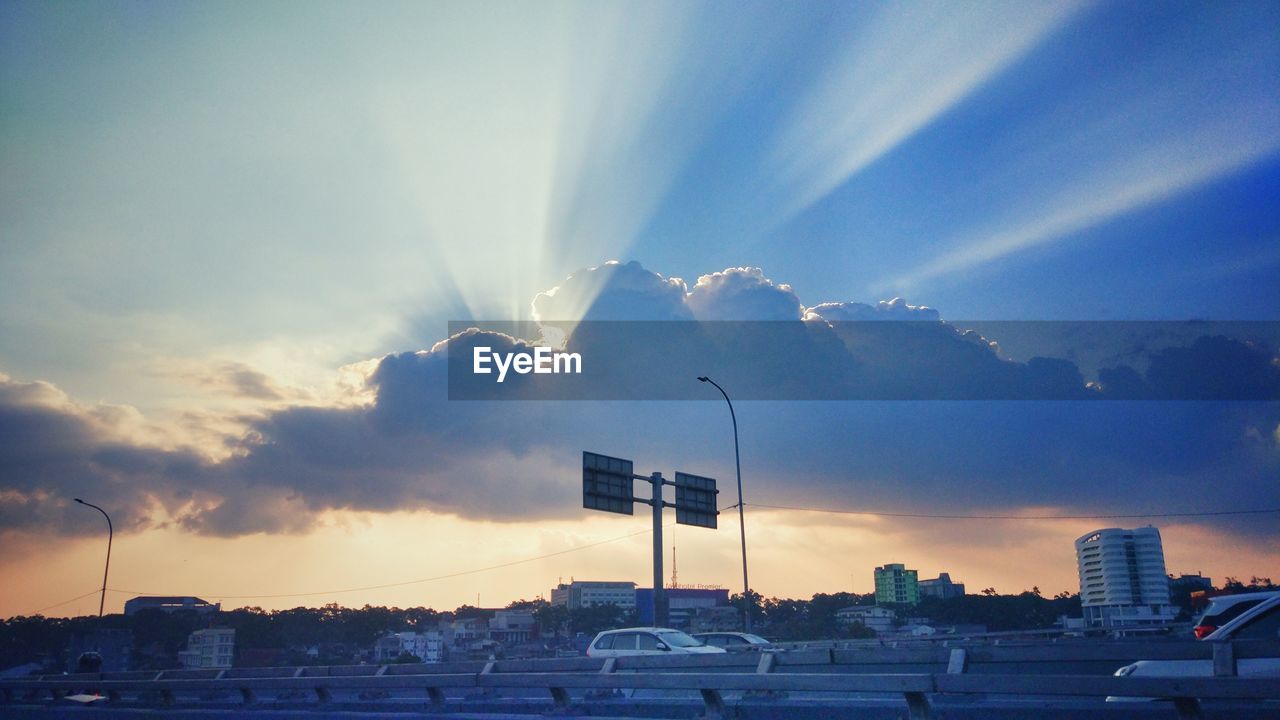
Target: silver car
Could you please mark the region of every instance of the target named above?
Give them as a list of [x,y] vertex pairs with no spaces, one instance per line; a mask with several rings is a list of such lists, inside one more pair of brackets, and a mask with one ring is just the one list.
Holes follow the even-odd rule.
[[602,631],[596,636],[586,651],[587,656],[601,658],[646,655],[683,654],[704,654],[725,653],[723,648],[711,647],[683,632],[669,628],[647,627],[636,627]]

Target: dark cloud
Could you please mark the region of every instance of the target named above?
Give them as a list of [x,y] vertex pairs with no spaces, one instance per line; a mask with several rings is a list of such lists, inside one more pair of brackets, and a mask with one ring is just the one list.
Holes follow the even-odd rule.
[[51,387],[38,383],[19,383],[0,377],[0,529],[42,529],[70,535],[100,532],[97,522],[72,500],[77,496],[108,508],[117,530],[138,529],[152,525],[151,510],[158,507],[177,513],[186,502],[178,493],[184,488],[209,483],[210,466],[194,452],[146,447],[115,434],[101,416],[112,414],[73,407]]
[[[869,387],[928,386],[940,397],[959,396],[974,388],[1026,398],[1041,390],[1084,397],[1113,393],[1134,402],[750,402],[737,405],[751,495],[757,502],[912,512],[1012,510],[1035,505],[1079,514],[1280,507],[1280,402],[1151,402],[1172,388],[1265,389],[1277,378],[1272,349],[1217,336],[1152,352],[1142,369],[1108,368],[1090,388],[1072,361],[1047,358],[1013,362],[1000,358],[990,336],[944,324],[934,311],[897,300],[879,305],[826,304],[803,310],[793,291],[754,270],[726,270],[692,289],[631,263],[577,273],[553,294],[539,295],[538,312],[567,312],[569,298],[603,318],[769,318],[786,330],[767,344],[723,321],[706,323],[695,341],[719,348],[734,362],[712,369],[661,365],[669,352],[584,331],[569,338],[570,346],[621,362],[631,374],[662,366],[675,384],[705,392],[711,403],[547,402],[449,401],[448,362],[481,344],[503,352],[530,347],[514,336],[470,329],[423,351],[386,355],[368,380],[375,399],[368,407],[288,407],[248,421],[250,431],[230,442],[232,456],[214,464],[192,451],[158,448],[114,434],[112,412],[73,406],[47,385],[0,381],[0,526],[71,533],[93,530],[69,501],[81,493],[108,507],[123,529],[148,527],[156,509],[193,532],[222,535],[303,531],[325,510],[338,509],[382,512],[423,508],[477,519],[520,520],[581,515],[578,461],[582,449],[633,458],[644,472],[681,470],[726,478],[733,476],[731,438],[721,399],[693,378],[708,372],[735,394],[760,382],[811,389],[852,376]],[[1273,524],[1220,520],[1215,527],[1276,543]],[[921,323],[865,323],[869,315],[925,319]],[[537,387],[534,376],[513,376],[513,387]]]

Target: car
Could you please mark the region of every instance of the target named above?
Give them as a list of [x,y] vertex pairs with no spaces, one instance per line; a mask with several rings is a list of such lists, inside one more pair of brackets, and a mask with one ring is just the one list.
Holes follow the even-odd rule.
[[721,647],[729,651],[750,650],[764,650],[771,647],[771,643],[766,639],[754,634],[741,632],[706,632],[693,634],[693,637],[710,646]]
[[585,652],[588,657],[612,657],[675,654],[691,655],[725,653],[725,648],[710,646],[681,631],[669,628],[651,627],[633,627],[602,631],[598,633]]
[[1272,597],[1280,596],[1280,591],[1259,592],[1243,593],[1212,598],[1205,611],[1197,622],[1193,630],[1196,639],[1204,639],[1226,623],[1251,608]]
[[[1280,592],[1246,610],[1205,637],[1208,642],[1263,639],[1280,640]],[[1145,677],[1193,677],[1214,675],[1213,660],[1207,658],[1180,660],[1142,660],[1121,667],[1113,674],[1118,677],[1140,676]],[[1237,675],[1241,677],[1280,678],[1280,657],[1263,657],[1259,658],[1241,658],[1236,661]],[[1134,699],[1130,698],[1108,698],[1109,701]]]

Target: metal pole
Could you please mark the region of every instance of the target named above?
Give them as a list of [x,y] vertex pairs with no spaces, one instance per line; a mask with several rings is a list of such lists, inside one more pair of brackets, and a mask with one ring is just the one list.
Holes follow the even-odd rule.
[[109,515],[101,508],[95,505],[86,502],[79,498],[74,498],[75,502],[95,509],[102,513],[108,524],[109,536],[103,582],[100,602],[99,617],[102,618],[105,602],[105,594],[107,587],[111,549],[113,537],[113,527]]
[[653,565],[654,588],[653,593],[653,609],[654,623],[656,627],[667,627],[667,618],[665,596],[663,585],[663,564],[662,515],[664,503],[663,498],[663,479],[660,472],[654,472],[649,479],[653,487],[652,497],[653,519],[653,540],[654,544]]
[[708,377],[703,376],[696,378],[702,382],[708,382],[719,390],[729,406],[734,433],[735,461],[737,480],[738,505],[740,524],[740,532],[742,555],[743,585],[744,589],[743,598],[744,631],[748,633],[752,632],[748,574],[747,567],[747,554],[745,536],[744,504],[743,499],[738,432],[735,413],[730,398],[722,387]]

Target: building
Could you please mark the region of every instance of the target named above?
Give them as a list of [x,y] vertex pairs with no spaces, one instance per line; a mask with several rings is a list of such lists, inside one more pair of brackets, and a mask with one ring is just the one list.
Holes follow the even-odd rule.
[[551,592],[551,606],[567,606],[570,610],[611,604],[630,611],[637,606],[635,582],[593,581],[579,581],[573,580],[568,584],[559,583]]
[[199,614],[214,613],[220,611],[220,603],[210,603],[200,598],[189,596],[139,596],[127,601],[124,606],[124,612],[126,616],[132,616],[144,610],[155,609],[168,613],[172,613],[180,611],[193,611]]
[[[665,590],[668,608],[668,627],[680,629],[691,628],[694,616],[701,609],[728,606],[728,590],[723,588],[682,588],[669,588]],[[653,588],[637,588],[635,592],[638,613],[639,625],[649,626],[654,624],[653,607]]]
[[230,628],[213,628],[193,631],[189,636],[186,650],[178,652],[179,660],[183,667],[189,669],[206,669],[211,668],[224,669],[232,667],[234,654],[235,630]]
[[920,596],[918,585],[918,571],[911,569],[906,569],[902,563],[892,563],[874,569],[875,592],[877,604],[887,603],[898,604],[918,604]]
[[837,611],[835,615],[836,623],[843,628],[847,628],[855,624],[859,623],[879,634],[888,633],[893,631],[896,614],[892,609],[876,606],[852,606]]
[[439,631],[427,631],[425,632],[401,632],[385,636],[375,641],[373,658],[376,663],[394,662],[403,655],[411,655],[417,657],[421,662],[428,663],[442,662],[446,657],[446,652],[443,633]]
[[956,583],[951,580],[949,573],[943,572],[937,578],[921,580],[918,583],[919,596],[923,598],[928,597],[946,599],[965,595],[965,587],[963,583]]
[[1203,576],[1198,572],[1194,575],[1183,574],[1175,577],[1170,575],[1170,593],[1176,593],[1181,592],[1188,595],[1193,592],[1202,591],[1211,591],[1213,587],[1211,578]]
[[742,614],[738,608],[730,605],[716,607],[696,607],[688,617],[689,624],[685,631],[692,633],[709,632],[739,631],[743,624]]
[[512,646],[530,642],[537,634],[537,623],[532,611],[522,610],[497,610],[489,623],[489,638],[506,646]]
[[1159,529],[1149,526],[1136,529],[1107,528],[1088,533],[1075,541],[1082,607],[1086,624],[1091,627],[1111,627],[1171,622],[1176,616],[1176,609],[1171,605],[1169,580],[1166,571]]

